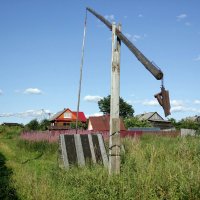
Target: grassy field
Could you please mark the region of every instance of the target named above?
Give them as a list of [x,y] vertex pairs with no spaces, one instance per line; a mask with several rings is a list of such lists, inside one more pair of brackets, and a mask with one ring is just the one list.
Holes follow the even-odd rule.
[[200,138],[196,137],[176,138],[145,136],[140,139],[127,139],[123,140],[126,153],[122,157],[121,175],[117,176],[108,176],[107,170],[100,166],[90,166],[82,168],[74,167],[69,170],[63,170],[58,167],[58,144],[49,144],[44,142],[36,143],[30,143],[19,140],[20,129],[0,128],[0,199],[4,199],[51,200],[63,199],[76,200],[94,200],[139,199],[137,200],[146,199],[200,199]]

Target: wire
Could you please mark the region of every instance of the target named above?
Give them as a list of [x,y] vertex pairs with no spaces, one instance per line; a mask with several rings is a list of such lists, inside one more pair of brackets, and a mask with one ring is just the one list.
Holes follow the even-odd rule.
[[87,16],[87,8],[86,11],[85,17],[84,28],[83,37],[82,50],[81,57],[80,72],[80,77],[79,81],[78,96],[77,108],[76,119],[76,133],[77,135],[78,127],[78,118],[79,114],[80,100],[81,91],[82,77],[82,72],[84,60],[84,54],[85,42],[86,32]]

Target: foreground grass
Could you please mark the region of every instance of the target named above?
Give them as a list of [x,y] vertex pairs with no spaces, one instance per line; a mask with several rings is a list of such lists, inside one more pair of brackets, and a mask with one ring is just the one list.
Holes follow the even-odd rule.
[[57,159],[57,145],[42,143],[38,144],[22,142],[17,137],[7,138],[3,135],[0,135],[0,152],[6,159],[6,167],[13,171],[11,180],[9,178],[9,188],[15,188],[17,198],[22,199],[34,200],[47,199],[53,200],[58,199],[67,199],[72,200],[83,199],[101,199],[165,199],[200,199],[200,138],[182,138],[144,137],[139,140],[127,139],[123,141],[126,153],[122,157],[122,166],[120,176],[109,177],[106,169],[100,166],[90,166],[82,168],[74,167],[69,170],[63,170],[59,169]]

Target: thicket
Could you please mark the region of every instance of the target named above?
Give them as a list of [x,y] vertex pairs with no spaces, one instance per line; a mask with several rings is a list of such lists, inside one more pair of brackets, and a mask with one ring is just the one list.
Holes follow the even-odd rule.
[[127,129],[129,128],[140,127],[152,127],[151,123],[149,121],[145,120],[140,120],[136,117],[131,117],[129,118],[125,118],[124,120],[124,124]]
[[171,121],[172,125],[178,130],[182,129],[180,128],[191,129],[196,130],[196,134],[199,135],[200,135],[200,122],[194,121],[187,119],[183,119],[179,121],[177,121],[173,118],[170,118],[169,121]]
[[29,131],[33,130],[34,131],[39,130],[43,131],[48,130],[48,128],[50,125],[50,121],[46,119],[44,119],[40,122],[36,119],[31,120],[29,123],[26,124],[24,130]]

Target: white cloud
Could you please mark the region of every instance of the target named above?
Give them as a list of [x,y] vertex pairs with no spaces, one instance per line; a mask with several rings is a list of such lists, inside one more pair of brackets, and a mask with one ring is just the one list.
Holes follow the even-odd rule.
[[186,18],[187,18],[187,14],[181,14],[177,16],[177,20],[180,21]]
[[140,35],[133,35],[132,40],[136,42],[138,40],[142,38]]
[[193,60],[197,61],[200,61],[200,55],[199,55]]
[[39,110],[28,110],[23,112],[15,113],[4,113],[0,114],[0,117],[18,117],[23,118],[32,117],[36,117],[45,116],[51,112],[48,110],[41,109]]
[[176,106],[171,108],[171,112],[189,112],[200,113],[200,110],[196,108],[181,106]]
[[179,106],[183,106],[184,104],[182,100],[171,100],[170,102],[171,106],[178,107]]
[[159,104],[157,100],[156,99],[154,100],[145,100],[141,103],[144,105],[147,106],[158,106]]
[[17,113],[17,116],[20,117],[24,118],[29,117],[39,117],[47,114],[51,112],[48,110],[40,109],[42,110],[28,110],[24,112]]
[[124,18],[125,19],[127,19],[129,17],[125,15]]
[[191,26],[191,23],[189,22],[185,22],[186,27],[187,26]]
[[185,107],[181,106],[176,106],[174,107],[173,107],[170,109],[172,113],[173,111],[174,113],[177,112],[185,112],[187,109]]
[[144,36],[139,35],[135,34],[136,35],[132,35],[129,33],[125,33],[125,36],[130,40],[131,40],[135,42],[143,38],[144,37],[146,37],[146,34],[144,34]]
[[128,33],[125,33],[125,35],[129,40],[132,36],[132,35]]
[[91,116],[102,116],[104,114],[102,112],[98,112],[96,113],[90,114],[86,114],[86,117],[89,118]]
[[114,21],[115,18],[113,14],[109,15],[106,15],[104,16],[107,20],[112,21]]
[[15,115],[12,113],[2,113],[1,112],[0,117],[10,117]]
[[0,88],[0,95],[4,94],[3,93],[3,92]]
[[104,97],[96,96],[94,96],[88,95],[84,97],[84,100],[90,102],[95,102],[96,103]]
[[[157,100],[158,99],[154,99],[150,100],[140,100],[134,101],[134,103],[138,103],[146,106],[159,106],[159,104]],[[181,100],[171,100],[170,102],[171,106],[178,107],[179,106],[183,106],[184,104],[185,103]]]
[[129,104],[132,104],[132,101],[130,100],[125,101]]
[[194,104],[200,104],[200,100],[194,100]]
[[138,17],[141,18],[144,16],[141,14],[139,14]]
[[42,91],[40,89],[36,88],[28,88],[23,92],[26,94],[42,94]]

